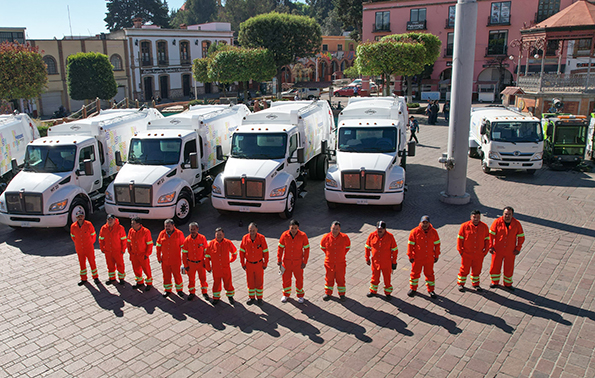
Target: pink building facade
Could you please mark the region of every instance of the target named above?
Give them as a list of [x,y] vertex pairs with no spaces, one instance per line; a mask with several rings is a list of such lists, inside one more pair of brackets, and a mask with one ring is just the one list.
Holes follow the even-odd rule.
[[[514,84],[519,66],[519,49],[515,41],[521,38],[520,30],[542,21],[578,0],[510,0],[506,1],[478,0],[478,12],[476,36],[473,95],[475,100],[491,101],[498,100],[500,91],[506,86]],[[386,35],[406,33],[411,31],[431,33],[439,37],[442,42],[441,53],[433,68],[431,78],[422,80],[421,92],[439,92],[441,100],[449,96],[451,83],[455,12],[456,0],[394,0],[363,4],[363,20],[362,41],[367,42],[376,41]],[[545,66],[546,71],[555,73],[558,68],[559,56],[566,53],[558,51],[557,41],[547,48]],[[529,56],[521,56],[520,64],[521,74],[525,73],[525,66],[528,61],[528,72],[539,72],[541,65],[540,51],[532,51]],[[404,90],[402,81],[397,79],[395,83],[395,90],[398,94]],[[414,84],[413,89],[415,93],[419,85]],[[565,62],[564,55],[561,60]]]

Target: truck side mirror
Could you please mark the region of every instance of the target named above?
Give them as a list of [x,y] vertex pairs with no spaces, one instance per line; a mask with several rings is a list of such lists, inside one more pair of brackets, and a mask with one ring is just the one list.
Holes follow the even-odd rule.
[[123,162],[121,157],[121,153],[120,151],[116,151],[115,154],[116,166],[123,166]]
[[328,150],[328,141],[326,140],[322,140],[321,145],[321,154],[327,154]]
[[551,122],[545,126],[547,127],[546,132],[547,137],[551,137],[553,134],[553,130],[554,126],[553,122]]
[[18,168],[18,164],[16,160],[17,159],[12,159],[11,162],[11,169],[14,175],[15,173],[16,175]]
[[224,160],[224,157],[222,147],[221,145],[217,145],[216,148],[216,159],[219,160]]
[[410,156],[415,156],[416,145],[417,144],[413,141],[407,143],[407,155]]
[[297,159],[298,163],[302,164],[305,163],[305,151],[303,147],[298,147],[296,151],[297,151]]
[[480,127],[480,133],[481,135],[485,135],[486,133],[486,124],[484,123],[482,123]]
[[86,176],[92,176],[93,174],[93,162],[89,159],[85,159],[84,162],[84,172]]
[[190,168],[193,169],[198,169],[199,167],[198,157],[197,153],[193,152],[192,154],[191,152],[189,156],[190,160]]

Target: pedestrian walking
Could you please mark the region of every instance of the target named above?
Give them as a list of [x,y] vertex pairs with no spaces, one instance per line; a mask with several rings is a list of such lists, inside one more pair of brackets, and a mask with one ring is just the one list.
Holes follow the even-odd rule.
[[215,229],[215,238],[209,242],[205,257],[208,265],[212,266],[213,286],[213,305],[219,304],[221,293],[222,281],[230,304],[235,304],[234,300],[235,290],[232,281],[232,276],[230,264],[237,259],[237,250],[233,243],[224,237],[225,236],[223,228],[219,227]]
[[391,300],[393,289],[391,282],[392,271],[396,270],[397,265],[398,247],[393,235],[385,229],[387,226],[385,221],[379,221],[376,226],[376,230],[369,235],[366,241],[365,248],[365,256],[366,264],[371,266],[372,274],[370,288],[367,297],[373,297],[377,295],[378,287],[380,280],[381,273],[384,280],[384,291],[386,300]]
[[414,116],[410,116],[409,121],[410,136],[409,141],[412,141],[413,138],[418,145],[419,143],[416,134],[419,130],[419,123],[415,118]]
[[341,301],[345,301],[346,289],[346,282],[345,278],[346,272],[346,254],[349,252],[351,243],[349,237],[345,234],[341,232],[341,225],[339,221],[334,221],[331,225],[330,232],[324,235],[321,240],[320,245],[321,250],[325,253],[325,258],[324,265],[326,273],[325,278],[325,294],[323,297],[324,302],[330,300],[333,292],[335,281],[337,285],[337,291]]
[[72,224],[70,228],[70,235],[74,243],[80,267],[80,277],[81,281],[77,284],[81,286],[87,283],[87,271],[86,264],[88,263],[91,269],[91,274],[95,283],[99,283],[98,273],[96,265],[94,249],[94,245],[96,238],[96,232],[91,222],[85,220],[85,214],[83,210],[78,210],[75,214],[77,221]]
[[[152,237],[150,231],[142,225],[142,222],[140,218],[135,216],[136,217],[131,218],[131,228],[128,233],[128,250],[133,268],[136,284],[132,287],[135,289],[141,289],[144,285],[146,283],[145,291],[150,291],[152,287],[153,281],[151,270],[149,257],[152,253],[153,245]],[[146,279],[143,278],[143,272],[145,273]]]
[[439,111],[439,105],[437,100],[434,100],[432,103],[430,110],[431,110],[431,124],[434,125],[437,123],[437,119]]
[[461,257],[461,265],[457,278],[458,290],[463,293],[468,273],[471,271],[471,280],[473,288],[479,292],[484,291],[480,286],[480,275],[484,258],[488,252],[489,246],[489,229],[487,225],[481,221],[481,212],[478,210],[473,210],[470,216],[470,220],[462,224],[459,231],[457,241],[457,249]]
[[206,271],[211,271],[211,267],[207,262],[205,255],[208,243],[205,237],[201,234],[199,234],[199,224],[193,221],[189,226],[190,235],[184,240],[184,244],[182,246],[182,255],[183,263],[189,281],[188,286],[189,293],[188,300],[191,301],[196,297],[196,275],[198,274],[201,286],[201,292],[205,300],[209,300],[208,291],[208,285],[206,277]]
[[258,233],[258,228],[256,223],[251,222],[248,227],[248,233],[242,239],[240,247],[240,260],[242,267],[246,272],[247,283],[249,299],[246,304],[251,305],[255,303],[262,306],[263,300],[264,270],[267,268],[269,260],[269,251],[266,239],[262,234]]
[[359,88],[356,84],[356,86],[354,86],[353,92],[353,96],[356,97],[358,96],[358,92]]
[[280,301],[284,303],[290,298],[292,283],[292,277],[295,277],[296,292],[299,303],[304,303],[305,292],[303,288],[303,271],[307,264],[309,256],[309,242],[306,234],[299,230],[299,222],[293,218],[289,223],[289,229],[282,234],[279,240],[277,255],[277,264],[282,272],[283,290],[283,295]]
[[445,120],[448,124],[449,121],[450,105],[450,104],[449,100],[446,100],[442,110],[444,115]]
[[120,284],[124,286],[125,273],[124,256],[127,246],[127,238],[125,230],[115,215],[108,214],[106,224],[101,227],[99,237],[100,250],[104,253],[108,269],[108,280],[105,284],[114,284],[116,281],[116,268],[118,272],[118,279]]
[[427,106],[425,110],[425,114],[427,117],[427,123],[430,125],[432,125],[432,114],[431,110],[432,106],[432,101],[429,101]]
[[525,240],[525,235],[522,227],[520,223],[514,216],[514,209],[508,205],[503,211],[503,216],[495,220],[490,227],[490,246],[489,251],[492,255],[490,271],[491,281],[490,288],[494,288],[498,286],[500,281],[502,266],[503,264],[503,280],[504,288],[514,292],[513,281],[513,277],[515,257],[520,253],[523,244]]
[[425,215],[421,219],[419,225],[410,232],[408,243],[408,249],[407,253],[409,260],[412,264],[412,268],[410,276],[410,289],[407,295],[413,297],[416,293],[422,270],[425,276],[426,285],[429,294],[432,299],[438,298],[434,291],[435,285],[434,264],[438,261],[440,253],[440,240],[437,232],[431,224],[429,216]]
[[165,292],[162,297],[167,297],[171,294],[173,286],[172,281],[173,276],[177,293],[182,298],[184,298],[183,283],[181,272],[182,261],[181,250],[185,237],[182,231],[176,228],[172,219],[168,219],[164,221],[164,230],[161,231],[156,242],[157,261],[161,264]]

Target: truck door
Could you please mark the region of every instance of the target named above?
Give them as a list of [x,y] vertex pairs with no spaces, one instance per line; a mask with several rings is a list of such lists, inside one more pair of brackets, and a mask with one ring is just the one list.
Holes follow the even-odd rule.
[[297,160],[297,155],[296,151],[299,145],[299,134],[295,133],[289,137],[289,147],[288,156],[290,157],[287,171],[290,174],[295,178],[299,177],[300,169],[300,164]]
[[181,168],[181,178],[188,182],[192,186],[197,183],[201,180],[201,171],[202,162],[201,155],[202,154],[198,153],[198,157],[199,165],[198,169],[191,169],[190,164],[190,153],[197,153],[197,140],[194,136],[192,139],[188,140],[184,143],[183,150],[183,156]]
[[[97,157],[95,145],[90,145],[86,146],[82,146],[79,150],[78,164],[76,167],[77,171],[76,178],[78,186],[85,190],[88,193],[98,190],[102,184],[102,173],[100,160]],[[93,174],[90,176],[85,175],[85,168],[84,161],[88,159],[92,161],[93,170]]]

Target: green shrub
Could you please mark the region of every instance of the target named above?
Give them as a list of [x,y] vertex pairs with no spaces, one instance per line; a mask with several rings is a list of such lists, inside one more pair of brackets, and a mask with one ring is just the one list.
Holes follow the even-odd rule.
[[420,104],[418,103],[407,103],[407,107],[410,108],[419,108]]

